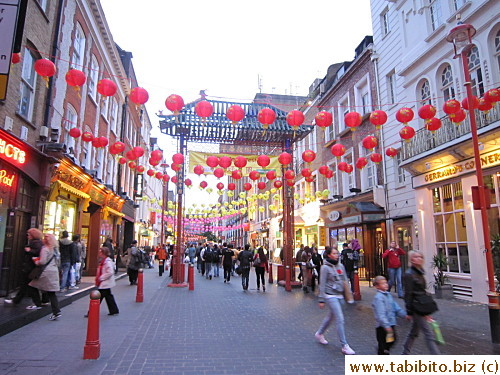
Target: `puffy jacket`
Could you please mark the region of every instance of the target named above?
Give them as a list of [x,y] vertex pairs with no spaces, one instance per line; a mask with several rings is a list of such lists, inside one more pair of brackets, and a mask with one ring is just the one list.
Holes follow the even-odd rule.
[[114,274],[114,263],[111,258],[107,257],[103,265],[102,264],[101,274],[99,278],[99,282],[98,289],[110,289],[110,288],[115,286],[116,284]]

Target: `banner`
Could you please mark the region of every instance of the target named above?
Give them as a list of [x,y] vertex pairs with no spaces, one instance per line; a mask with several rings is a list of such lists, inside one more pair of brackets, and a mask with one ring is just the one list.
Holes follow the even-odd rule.
[[[261,174],[261,177],[265,177],[266,171],[275,170],[277,177],[281,176],[281,165],[278,160],[278,156],[270,156],[270,164],[264,169],[257,164],[258,155],[241,155],[231,154],[209,153],[190,151],[189,154],[189,173],[194,173],[194,166],[201,165],[204,169],[205,174],[213,175],[213,170],[206,163],[207,158],[210,156],[214,156],[218,158],[223,156],[227,156],[233,159],[238,156],[242,156],[246,158],[248,162],[246,166],[241,170],[244,177],[248,176],[250,172],[256,170]],[[233,171],[239,169],[232,164],[229,168],[225,169],[225,174],[230,176]]]

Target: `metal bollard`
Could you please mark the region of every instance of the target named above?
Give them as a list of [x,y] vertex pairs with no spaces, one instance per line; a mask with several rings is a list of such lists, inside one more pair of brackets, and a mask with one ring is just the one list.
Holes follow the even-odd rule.
[[89,307],[87,333],[86,342],[84,346],[84,355],[83,359],[98,359],[100,356],[99,323],[100,304],[100,300],[101,296],[100,292],[95,290],[90,293],[90,300]]
[[271,261],[269,264],[269,275],[268,282],[269,284],[273,284],[273,264]]
[[142,268],[138,270],[138,281],[137,285],[136,302],[143,302],[144,298],[143,287],[143,270]]
[[291,292],[291,277],[290,266],[286,266],[285,273],[285,289],[287,292]]
[[194,264],[189,264],[188,272],[188,276],[189,290],[192,291],[194,290]]

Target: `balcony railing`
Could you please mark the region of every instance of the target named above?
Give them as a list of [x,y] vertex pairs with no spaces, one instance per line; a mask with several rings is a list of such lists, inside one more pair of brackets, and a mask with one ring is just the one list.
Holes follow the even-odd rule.
[[[442,127],[433,133],[425,129],[418,130],[410,142],[403,141],[401,149],[403,162],[420,154],[427,152],[470,133],[471,132],[470,123],[468,116],[460,125],[453,124],[447,116],[441,118],[442,123]],[[476,111],[476,118],[478,130],[500,120],[500,112],[497,105],[487,113]]]

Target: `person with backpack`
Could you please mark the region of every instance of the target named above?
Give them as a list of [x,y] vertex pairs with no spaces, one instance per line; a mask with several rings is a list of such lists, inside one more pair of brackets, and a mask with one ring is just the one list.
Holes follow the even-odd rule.
[[346,275],[350,282],[351,290],[354,294],[354,275],[356,259],[356,255],[354,251],[351,247],[349,243],[344,243],[342,251],[340,256],[340,260],[346,271]]
[[222,257],[222,261],[224,273],[224,283],[229,283],[230,281],[232,270],[234,253],[233,249],[232,251],[233,245],[229,243],[228,247],[224,247],[223,250]]
[[205,275],[206,279],[212,279],[211,271],[213,258],[213,254],[212,245],[208,243],[204,250],[202,250],[201,255],[201,257],[204,263],[205,267]]
[[131,242],[131,246],[128,250],[127,271],[129,278],[130,285],[137,285],[138,271],[141,267],[140,259],[139,250],[136,245],[138,241],[134,240]]
[[253,266],[254,266],[257,279],[257,291],[260,291],[260,284],[262,281],[262,287],[264,292],[266,291],[265,284],[265,272],[269,270],[268,259],[266,255],[265,255],[263,247],[259,247],[258,251],[255,255],[253,259]]
[[59,245],[61,274],[61,278],[60,291],[63,292],[67,291],[69,289],[77,289],[76,285],[71,285],[71,273],[72,269],[74,270],[74,265],[76,264],[77,252],[76,246],[73,241],[69,240],[69,234],[67,231],[63,231],[61,235],[61,239],[59,241]]
[[212,253],[212,263],[213,275],[214,277],[218,277],[220,276],[219,271],[220,262],[221,252],[221,248],[220,250],[217,244],[215,244]]
[[201,253],[203,249],[203,245],[200,241],[196,249],[195,255],[197,263],[197,267],[198,273],[201,273],[203,277],[204,273],[204,266],[203,261],[201,257]]
[[241,271],[242,285],[244,291],[248,290],[249,278],[250,269],[253,259],[253,253],[250,249],[250,244],[246,244],[243,251],[239,253],[238,257],[239,263],[240,261],[239,267]]

